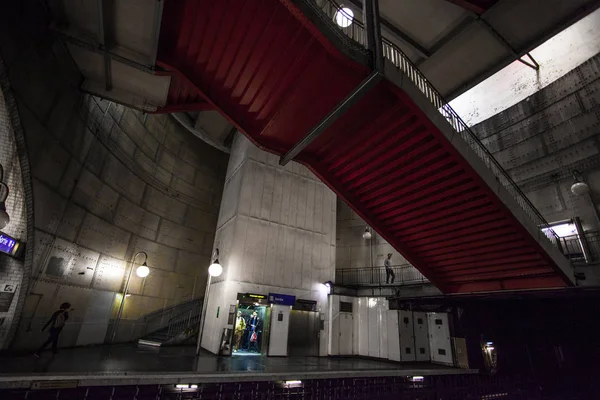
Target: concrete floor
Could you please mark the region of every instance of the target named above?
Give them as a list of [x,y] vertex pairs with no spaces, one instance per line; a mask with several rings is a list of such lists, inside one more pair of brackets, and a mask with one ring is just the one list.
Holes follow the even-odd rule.
[[356,358],[237,356],[229,357],[218,357],[204,352],[199,358],[194,356],[194,347],[179,347],[163,348],[156,351],[136,348],[132,345],[117,345],[67,349],[54,356],[49,352],[43,353],[40,360],[28,354],[0,357],[0,387],[29,387],[34,381],[77,381],[79,386],[88,385],[102,385],[171,383],[285,380],[354,377],[387,376],[438,375],[472,373],[476,372],[424,363],[401,364],[387,361]]

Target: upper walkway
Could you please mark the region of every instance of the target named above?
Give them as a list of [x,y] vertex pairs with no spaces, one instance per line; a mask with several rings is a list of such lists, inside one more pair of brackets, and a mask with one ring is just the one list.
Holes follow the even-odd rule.
[[[556,236],[549,229],[550,241],[540,229],[549,225],[472,132],[412,63],[394,44],[384,40],[385,72],[368,92],[295,157],[297,161],[304,163],[434,284],[445,293],[530,289],[571,286],[574,281],[572,267],[559,248]],[[257,145],[276,154],[285,154],[321,121],[371,74],[370,52],[366,50],[364,28],[356,22],[341,30],[332,20],[340,7],[331,0],[280,0],[215,2],[207,0],[186,0],[165,3],[159,43],[158,64],[192,85],[200,95]]]

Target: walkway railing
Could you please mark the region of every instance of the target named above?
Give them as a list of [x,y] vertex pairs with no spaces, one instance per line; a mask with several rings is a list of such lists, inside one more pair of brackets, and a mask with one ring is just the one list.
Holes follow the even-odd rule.
[[582,248],[580,239],[578,235],[569,236],[560,238],[561,246],[566,257],[572,261],[578,263],[589,261],[590,262],[600,262],[600,232],[586,232],[582,239],[586,241],[590,254],[592,260],[586,260],[584,252]]
[[[560,248],[559,238],[541,214],[535,207],[475,134],[452,108],[412,62],[397,46],[388,39],[382,37],[384,57],[390,61],[408,77],[428,99],[431,103],[446,119],[484,163],[497,179],[513,197],[524,211],[539,228],[549,228],[544,230],[545,235],[554,246]],[[329,18],[331,27],[342,31],[347,36],[366,48],[367,40],[364,24],[348,16],[344,16],[353,23],[343,29],[334,22],[337,13],[342,13],[340,5],[333,0],[305,0],[316,4]]]
[[[371,285],[378,286],[382,286],[387,285],[386,280],[387,277],[385,267],[374,267],[370,268],[358,268],[340,269],[336,270],[335,284],[343,286],[367,286]],[[394,266],[391,268],[395,275],[393,285],[404,285],[428,283],[428,279],[423,276],[423,274],[410,264]],[[390,277],[389,284],[392,285]]]

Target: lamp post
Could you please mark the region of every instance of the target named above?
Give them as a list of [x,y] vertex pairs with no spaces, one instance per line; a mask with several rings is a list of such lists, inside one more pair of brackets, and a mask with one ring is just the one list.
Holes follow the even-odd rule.
[[200,350],[202,337],[206,316],[211,281],[213,276],[217,277],[221,275],[223,271],[223,269],[219,262],[218,258],[220,249],[216,248],[213,254],[213,260],[211,264],[208,269],[208,275],[203,304],[202,310],[199,330],[197,340],[196,354],[198,357]]
[[147,265],[147,261],[148,257],[147,253],[143,251],[138,251],[133,257],[131,263],[132,264],[128,274],[122,298],[113,330],[111,341],[111,345],[114,342],[124,307],[125,299],[126,299],[131,277],[133,271],[136,258],[140,255],[144,255],[145,259],[142,265],[136,269],[136,273],[139,277],[144,278],[148,276],[150,271]]

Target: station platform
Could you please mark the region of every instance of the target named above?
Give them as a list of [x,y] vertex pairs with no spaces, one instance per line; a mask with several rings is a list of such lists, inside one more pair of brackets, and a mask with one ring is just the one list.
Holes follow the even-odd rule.
[[267,357],[258,355],[246,356],[218,357],[206,352],[196,357],[194,347],[166,347],[155,350],[138,348],[133,345],[115,345],[64,349],[54,356],[49,352],[43,353],[39,359],[30,354],[0,356],[0,388],[29,388],[34,385],[55,386],[62,382],[66,385],[89,386],[146,385],[152,384],[206,383],[291,380],[415,376],[474,374],[477,370],[468,370],[425,363],[413,363],[407,364],[354,357]]

